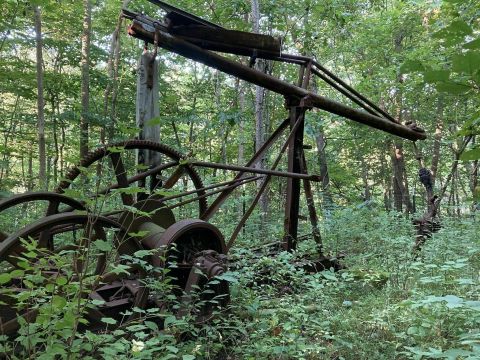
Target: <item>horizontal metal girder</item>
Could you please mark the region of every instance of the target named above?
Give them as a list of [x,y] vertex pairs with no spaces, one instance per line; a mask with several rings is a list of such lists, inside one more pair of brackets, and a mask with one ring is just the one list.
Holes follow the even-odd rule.
[[216,163],[212,162],[195,161],[191,161],[191,164],[195,166],[236,171],[269,175],[274,176],[291,178],[300,179],[304,179],[317,182],[320,181],[320,177],[317,175],[313,175],[297,173],[281,171],[266,169],[255,168],[243,166]]
[[[288,98],[293,98],[299,100],[308,100],[308,106],[315,107],[400,137],[415,141],[427,138],[425,132],[417,128],[412,128],[372,114],[367,112],[355,109],[302,88],[281,80],[235,61],[226,58],[166,32],[163,27],[157,27],[156,31],[159,46],[165,49],[199,62],[246,81],[283,95]],[[137,17],[129,29],[129,34],[148,42],[154,43],[155,31],[151,32],[149,27],[144,27]]]
[[273,58],[281,56],[281,48],[282,44],[280,38],[276,38],[272,36],[241,31],[222,29],[211,28],[200,25],[177,26],[173,25],[168,27],[168,32],[185,40],[199,46],[203,49],[229,53],[239,55]]

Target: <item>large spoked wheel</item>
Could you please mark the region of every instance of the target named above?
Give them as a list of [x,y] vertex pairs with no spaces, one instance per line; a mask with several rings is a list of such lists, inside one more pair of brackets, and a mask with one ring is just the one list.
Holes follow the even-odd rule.
[[[146,140],[130,140],[109,145],[98,149],[92,152],[81,161],[80,165],[73,168],[65,176],[66,180],[61,182],[57,191],[74,197],[78,194],[84,194],[91,199],[95,199],[94,204],[90,207],[92,211],[99,210],[99,213],[106,214],[122,210],[124,205],[131,206],[136,202],[150,197],[163,198],[188,192],[193,204],[197,204],[199,217],[207,208],[204,187],[200,177],[192,165],[187,163],[184,156],[180,153],[166,145]],[[145,157],[150,159],[146,165]]]
[[[84,205],[79,202],[61,194],[49,192],[30,192],[12,196],[12,197],[0,201],[0,243],[4,241],[9,235],[14,233],[28,224],[45,216],[53,215],[62,212],[81,211],[85,211]],[[49,229],[37,234],[40,247],[50,250],[54,250],[54,245]],[[17,244],[9,253],[17,255],[23,251],[21,244]],[[0,261],[0,270],[5,272],[6,268],[4,262]]]
[[[142,269],[127,260],[126,255],[131,255],[144,248],[137,240],[129,236],[120,224],[109,218],[84,214],[67,213],[48,216],[7,237],[0,245],[0,261],[7,261],[16,267],[15,271],[9,272],[7,278],[3,277],[0,299],[6,305],[0,305],[0,334],[14,335],[20,327],[18,317],[21,316],[29,322],[33,321],[44,312],[49,312],[49,301],[53,299],[51,293],[44,296],[33,296],[31,277],[39,279],[37,285],[45,289],[56,288],[63,298],[90,298],[90,305],[83,308],[84,316],[89,323],[88,328],[95,330],[105,329],[106,325],[101,322],[101,318],[114,318],[117,326],[136,317],[134,313],[124,315],[134,307],[143,308],[147,304],[148,293],[142,282],[145,274]],[[50,250],[33,245],[40,235],[47,230],[57,246]],[[120,264],[125,272],[114,271]],[[25,251],[18,252],[20,245]]]

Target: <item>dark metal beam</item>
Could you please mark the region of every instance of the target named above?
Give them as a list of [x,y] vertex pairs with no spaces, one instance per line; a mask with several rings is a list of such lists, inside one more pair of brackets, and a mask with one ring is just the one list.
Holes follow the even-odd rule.
[[[266,74],[207,50],[181,39],[166,32],[158,30],[158,44],[162,47],[185,57],[199,62],[244,80],[288,97],[308,100],[309,105],[389,133],[404,138],[414,141],[427,138],[425,132],[416,130],[406,126],[361,110],[357,110],[309,91]],[[135,19],[129,30],[130,35],[154,43],[154,32],[143,29],[142,23]]]
[[320,181],[319,175],[311,175],[291,172],[287,172],[265,169],[261,169],[242,166],[225,164],[215,163],[211,162],[195,161],[191,161],[190,164],[194,166],[211,168],[238,171],[251,173],[264,174],[274,176],[291,178],[298,179],[306,179],[312,181]]

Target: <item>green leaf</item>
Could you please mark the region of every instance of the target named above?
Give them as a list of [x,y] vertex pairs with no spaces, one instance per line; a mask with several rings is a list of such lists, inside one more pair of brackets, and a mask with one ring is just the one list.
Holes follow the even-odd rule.
[[463,45],[464,48],[469,49],[479,49],[480,47],[480,38],[473,40]]
[[425,68],[421,62],[417,60],[406,60],[400,67],[400,73],[403,74],[407,73],[424,71],[426,69]]
[[0,276],[0,284],[4,284],[9,282],[11,280],[11,276],[10,273],[1,273]]
[[13,270],[10,274],[12,278],[19,278],[23,277],[25,272],[23,270],[17,269],[15,270]]
[[468,35],[472,34],[473,30],[465,21],[461,20],[457,20],[452,22],[451,24],[437,32],[432,35],[433,38],[437,38],[446,40],[461,39]]
[[437,83],[436,86],[437,90],[441,92],[445,92],[449,93],[453,95],[458,95],[463,94],[467,92],[471,89],[468,85],[451,82],[447,82],[443,83]]
[[56,284],[60,286],[62,286],[66,284],[67,284],[68,281],[66,277],[62,276],[61,276],[56,279]]
[[53,296],[52,301],[52,305],[54,308],[61,309],[67,304],[67,300],[63,297],[59,296]]
[[448,70],[432,70],[424,72],[424,81],[428,83],[431,83],[439,81],[445,81],[449,79],[450,71]]
[[119,274],[123,273],[128,275],[130,274],[129,271],[131,268],[130,266],[122,264],[118,264],[110,271],[118,275]]
[[480,52],[473,51],[469,51],[463,54],[457,54],[453,56],[452,61],[452,68],[454,72],[460,73],[464,73],[470,75],[474,74],[476,71],[480,70]]
[[195,356],[193,355],[183,355],[182,358],[182,360],[194,360],[195,358]]
[[114,325],[118,322],[115,319],[111,318],[103,317],[105,318],[101,318],[101,322],[102,322],[106,324],[109,324]]
[[465,152],[461,154],[460,159],[464,161],[471,161],[480,159],[480,147],[479,147]]
[[176,354],[177,352],[178,354],[179,349],[177,347],[169,345],[168,346],[167,344],[166,349],[172,353]]
[[97,240],[93,242],[93,245],[99,250],[103,252],[108,252],[112,250],[112,244],[109,243],[109,242],[102,240]]
[[125,148],[122,146],[111,146],[106,149],[111,153],[120,153],[124,152]]
[[337,279],[334,273],[330,271],[324,271],[321,273],[324,278],[328,280],[336,281]]
[[151,119],[147,121],[146,121],[145,125],[147,126],[151,126],[160,125],[162,124],[162,118],[160,117],[155,117]]

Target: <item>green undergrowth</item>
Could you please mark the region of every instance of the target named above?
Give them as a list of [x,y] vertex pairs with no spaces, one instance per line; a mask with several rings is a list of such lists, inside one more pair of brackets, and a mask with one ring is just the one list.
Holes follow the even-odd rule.
[[[165,310],[142,313],[145,318],[120,329],[99,334],[76,332],[74,342],[61,326],[61,318],[56,317],[38,340],[34,358],[173,359],[467,359],[480,359],[480,222],[474,218],[442,219],[443,228],[427,241],[421,253],[415,257],[411,253],[414,232],[410,220],[401,215],[365,207],[338,210],[322,222],[322,236],[325,252],[331,256],[342,254],[346,269],[336,272],[307,273],[296,263],[307,258],[315,258],[315,243],[310,239],[302,241],[294,254],[281,252],[272,257],[265,245],[276,237],[259,236],[247,231],[232,250],[230,270],[221,279],[229,282],[231,297],[229,308],[218,311],[211,321],[200,326],[194,325],[191,317],[179,318]],[[3,339],[0,344],[14,358],[27,358],[30,354],[21,351],[20,342]],[[152,289],[166,290],[158,280],[150,279]],[[69,303],[68,298],[59,310],[62,315]],[[159,318],[165,329],[159,329]],[[20,355],[15,357],[15,348]]]
[[[343,262],[348,268],[336,273],[330,271],[314,274],[307,274],[291,265],[294,260],[292,255],[283,253],[275,258],[263,257],[249,264],[248,252],[240,250],[245,266],[235,274],[239,280],[234,286],[231,317],[241,321],[245,330],[232,337],[228,352],[232,358],[313,359],[421,359],[434,358],[457,359],[480,359],[480,224],[473,219],[443,219],[443,229],[427,241],[420,255],[415,258],[412,254],[413,230],[408,219],[396,214],[380,212],[373,209],[348,209],[336,213],[324,223],[323,236],[326,250],[334,255],[340,252],[345,255]],[[271,272],[271,283],[254,282],[263,267]],[[315,245],[311,243],[299,247],[300,254]]]

